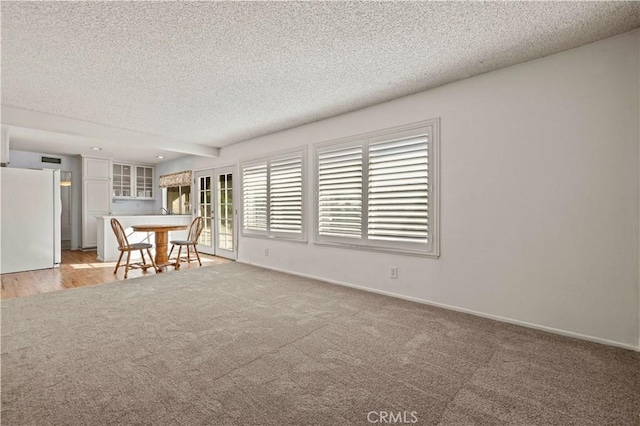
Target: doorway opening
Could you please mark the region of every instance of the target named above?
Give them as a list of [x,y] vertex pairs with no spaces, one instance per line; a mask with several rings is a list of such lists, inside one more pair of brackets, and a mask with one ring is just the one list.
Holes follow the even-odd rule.
[[61,227],[60,229],[61,245],[62,250],[66,250],[71,249],[72,229],[71,211],[72,213],[71,197],[72,173],[69,171],[60,171],[60,186],[61,208]]
[[234,198],[234,181],[233,177],[234,167],[226,167],[196,172],[196,215],[204,218],[205,225],[198,244],[198,251],[234,260],[237,256],[236,240],[237,236],[237,224],[235,219],[237,214]]

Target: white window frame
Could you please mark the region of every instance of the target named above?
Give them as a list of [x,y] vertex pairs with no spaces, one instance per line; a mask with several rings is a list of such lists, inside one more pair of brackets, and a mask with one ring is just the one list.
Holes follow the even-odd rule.
[[[280,152],[273,155],[249,160],[241,161],[239,165],[239,174],[241,195],[240,208],[241,212],[240,217],[240,224],[241,236],[248,237],[269,238],[303,242],[307,242],[307,216],[306,211],[307,185],[307,146]],[[271,229],[271,166],[273,162],[289,159],[297,156],[301,156],[301,201],[302,205],[301,212],[301,230],[299,233],[289,232],[283,232]],[[250,230],[245,227],[244,203],[245,199],[244,188],[244,168],[262,163],[266,163],[267,169],[267,194],[266,217],[267,228],[265,231],[259,230]]]
[[[408,254],[434,258],[440,257],[440,235],[439,216],[440,194],[440,118],[432,119],[346,138],[314,144],[314,231],[314,244],[321,245],[337,246],[347,248]],[[429,229],[430,237],[427,244],[408,242],[373,240],[368,239],[368,188],[369,146],[379,142],[390,141],[394,139],[421,135],[428,134],[429,169],[428,204]],[[363,175],[362,190],[362,226],[360,238],[320,235],[319,223],[320,217],[319,204],[320,181],[319,174],[320,170],[319,159],[321,153],[344,148],[362,146],[362,171]]]
[[[182,205],[181,208],[181,212],[177,213],[173,211],[168,210],[168,188],[161,188],[162,204],[162,208],[170,212],[169,214],[176,215],[193,215],[193,202],[190,203],[190,209],[187,211],[182,211]],[[190,185],[182,185],[178,186],[180,188],[180,194],[182,195],[182,188],[186,187],[190,188],[190,199],[193,200],[193,183],[190,183]]]

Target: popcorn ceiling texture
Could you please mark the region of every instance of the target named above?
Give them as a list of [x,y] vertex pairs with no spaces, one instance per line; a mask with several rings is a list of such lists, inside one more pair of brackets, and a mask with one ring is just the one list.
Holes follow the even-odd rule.
[[221,146],[347,112],[485,72],[530,60],[625,32],[640,26],[640,2],[515,2],[511,3],[407,2],[365,3],[341,2],[2,2],[2,105],[51,114],[214,146]]

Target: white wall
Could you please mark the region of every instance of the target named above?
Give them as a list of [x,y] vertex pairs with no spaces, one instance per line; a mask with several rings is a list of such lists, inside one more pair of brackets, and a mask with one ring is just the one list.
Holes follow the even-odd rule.
[[121,200],[117,199],[112,201],[111,213],[115,215],[118,214],[122,215],[129,214],[158,214],[160,210],[155,207],[161,197],[159,188],[155,187],[154,200]]
[[[607,40],[451,84],[439,88],[225,148],[218,159],[194,158],[163,164],[161,173],[233,163],[287,148],[319,142],[441,116],[441,258],[435,259],[323,247],[312,243],[304,244],[253,238],[240,239],[238,260],[412,298],[523,324],[637,349],[640,335],[639,246],[640,34],[638,30]],[[390,265],[400,267],[398,280],[387,279]],[[307,191],[308,206],[312,206],[312,190]],[[270,257],[263,255],[268,246]]]
[[[82,189],[81,172],[81,162],[78,156],[68,156],[53,154],[28,152],[16,150],[10,150],[8,167],[21,168],[44,169],[57,169],[65,171],[70,171],[72,174],[71,199],[71,249],[78,249],[80,240],[81,230],[81,223],[80,219],[81,211],[81,193]],[[61,159],[61,164],[45,163],[41,162],[42,155]],[[25,187],[25,196],[28,196],[28,189]]]
[[[190,156],[184,156],[186,157],[181,157],[175,160],[158,164],[155,169],[156,181],[158,180],[160,176],[176,172],[188,170],[193,170],[196,157]],[[162,192],[158,190],[154,207],[154,212],[159,212],[161,207],[163,207]]]

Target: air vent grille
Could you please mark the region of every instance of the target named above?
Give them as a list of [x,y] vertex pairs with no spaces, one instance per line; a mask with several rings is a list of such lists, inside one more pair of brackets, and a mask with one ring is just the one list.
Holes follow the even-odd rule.
[[48,157],[42,156],[41,158],[41,162],[46,163],[61,164],[61,160],[60,158]]

